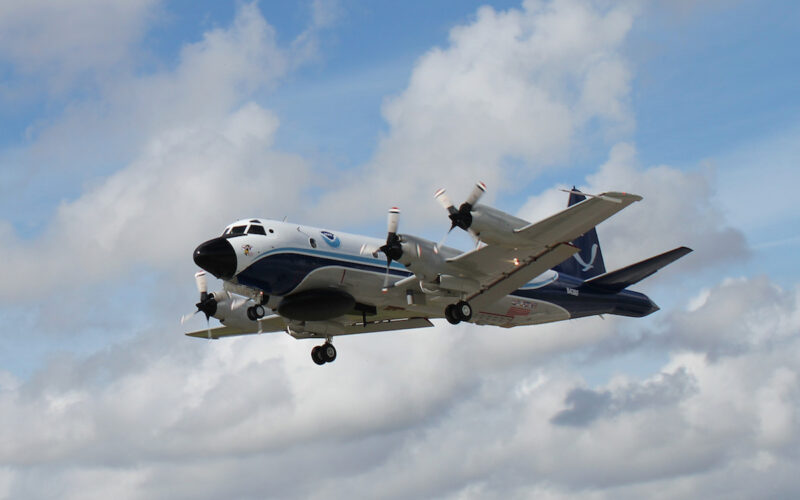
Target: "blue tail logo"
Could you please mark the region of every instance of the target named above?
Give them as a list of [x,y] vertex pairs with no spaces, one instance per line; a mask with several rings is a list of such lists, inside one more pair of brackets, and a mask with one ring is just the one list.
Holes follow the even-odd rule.
[[588,263],[584,261],[579,253],[575,254],[574,257],[583,268],[581,270],[585,272],[593,268],[596,257],[599,249],[599,245],[595,243],[591,247],[591,257]]

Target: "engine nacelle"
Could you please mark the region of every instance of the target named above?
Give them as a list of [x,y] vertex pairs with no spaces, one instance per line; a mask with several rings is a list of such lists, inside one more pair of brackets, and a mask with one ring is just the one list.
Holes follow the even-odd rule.
[[514,230],[522,228],[529,225],[529,222],[494,208],[484,205],[477,205],[472,208],[471,214],[472,218],[471,224],[469,227],[479,238],[486,243],[510,247],[525,247],[525,242]]
[[424,281],[433,280],[441,270],[445,263],[445,259],[455,255],[443,255],[436,243],[425,239],[409,235],[400,235],[400,239],[403,252],[398,261]]
[[255,302],[249,299],[235,295],[227,291],[219,291],[212,294],[217,304],[216,312],[212,316],[216,318],[224,325],[245,328],[257,328],[257,322],[248,318],[247,313],[248,308],[255,305]]

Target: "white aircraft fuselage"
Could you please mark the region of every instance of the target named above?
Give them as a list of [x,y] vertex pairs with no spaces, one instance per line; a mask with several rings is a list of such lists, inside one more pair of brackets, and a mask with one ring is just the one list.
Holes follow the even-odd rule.
[[593,225],[641,198],[627,193],[605,193],[588,200],[573,193],[568,209],[534,225],[489,207],[467,202],[457,211],[440,192],[455,226],[468,230],[488,244],[466,253],[411,235],[397,233],[397,209],[390,210],[387,240],[269,219],[243,219],[227,226],[221,236],[204,242],[194,250],[194,263],[224,282],[224,292],[208,293],[204,273],[198,273],[199,311],[220,320],[225,327],[186,334],[211,338],[282,330],[297,338],[325,338],[327,343],[312,350],[313,360],[321,365],[337,357],[331,342],[333,336],[433,326],[430,319],[445,318],[451,323],[465,322],[506,327],[537,324],[601,314],[643,317],[659,309],[646,295],[626,288],[691,251],[681,247],[607,274]]

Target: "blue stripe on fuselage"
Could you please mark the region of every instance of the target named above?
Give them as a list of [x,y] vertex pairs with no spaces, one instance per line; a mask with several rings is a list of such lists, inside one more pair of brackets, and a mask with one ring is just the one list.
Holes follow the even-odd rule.
[[571,318],[577,318],[601,314],[611,314],[636,317],[643,317],[659,309],[646,295],[634,291],[626,290],[616,293],[605,293],[584,285],[583,281],[571,276],[560,273],[557,281],[537,289],[522,289],[515,291],[510,295],[549,302],[563,308],[569,312]]
[[[240,284],[262,290],[267,294],[282,296],[288,294],[298,286],[312,271],[326,267],[343,267],[382,274],[386,274],[386,265],[377,259],[373,259],[317,250],[293,248],[282,248],[265,253],[244,270],[236,276]],[[402,278],[413,274],[398,263],[393,263],[388,273]]]
[[[296,248],[283,248],[270,251],[260,256],[249,266],[236,276],[240,284],[262,290],[267,294],[282,296],[291,293],[312,271],[327,267],[341,267],[382,274],[386,274],[386,267],[382,260],[314,249]],[[601,314],[615,314],[640,317],[654,312],[657,308],[647,296],[638,292],[624,290],[618,293],[605,293],[591,289],[581,280],[559,272],[557,280],[549,283],[545,282],[529,283],[509,295],[553,303],[567,310],[572,318]],[[389,270],[390,274],[400,277],[407,277],[413,274],[395,261]]]

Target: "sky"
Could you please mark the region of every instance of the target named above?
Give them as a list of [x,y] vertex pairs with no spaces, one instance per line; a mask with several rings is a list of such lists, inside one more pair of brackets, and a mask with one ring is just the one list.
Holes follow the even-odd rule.
[[[796,162],[800,155],[800,31],[800,5],[786,1],[638,1],[568,0],[396,2],[341,0],[234,2],[138,0],[10,0],[0,4],[0,251],[4,271],[0,286],[0,498],[446,498],[788,498],[800,495],[800,276]],[[337,338],[338,361],[318,368],[309,357],[313,343],[277,334],[210,342],[186,338],[178,319],[195,308],[192,249],[240,217],[274,218],[374,236],[384,234],[386,208],[402,207],[401,231],[438,240],[449,224],[432,195],[441,186],[461,200],[477,179],[487,183],[486,202],[532,222],[562,209],[572,184],[589,193],[618,190],[641,194],[644,199],[597,227],[608,269],[615,269],[684,244],[695,252],[636,286],[662,307],[648,318],[589,318],[509,330],[434,320],[434,329]]]

